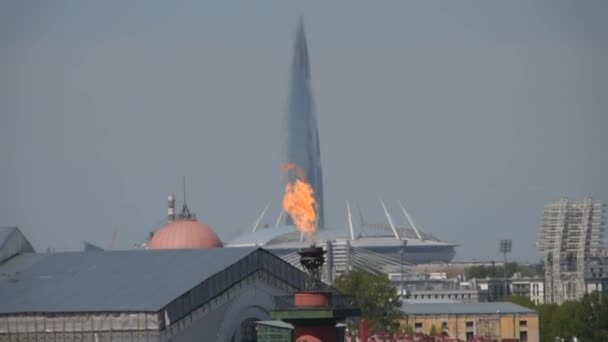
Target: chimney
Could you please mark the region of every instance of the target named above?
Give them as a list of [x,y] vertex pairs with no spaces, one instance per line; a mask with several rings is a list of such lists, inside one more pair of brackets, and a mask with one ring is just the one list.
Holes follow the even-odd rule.
[[172,223],[175,219],[175,199],[174,195],[170,194],[168,196],[168,206],[167,219],[168,223]]

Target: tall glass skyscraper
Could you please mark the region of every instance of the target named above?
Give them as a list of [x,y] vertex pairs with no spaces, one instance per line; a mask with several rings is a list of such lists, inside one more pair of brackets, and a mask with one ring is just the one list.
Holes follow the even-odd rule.
[[[323,191],[322,172],[318,129],[311,86],[309,58],[304,26],[303,19],[300,17],[297,30],[290,76],[289,95],[285,118],[286,150],[285,163],[292,163],[302,170],[307,182],[312,186],[316,203],[317,227],[322,229],[324,226]],[[296,176],[293,172],[287,176],[292,180]],[[291,218],[287,217],[288,223],[292,223]]]

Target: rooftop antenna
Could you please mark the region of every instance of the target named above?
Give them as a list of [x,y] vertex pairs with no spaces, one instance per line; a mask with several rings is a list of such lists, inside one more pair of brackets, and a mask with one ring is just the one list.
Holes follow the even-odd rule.
[[354,227],[353,229],[352,215],[350,205],[348,200],[346,201],[347,207],[348,223],[350,234],[351,240],[355,240]]
[[413,229],[419,240],[424,241],[424,239],[422,235],[420,233],[418,229],[414,223],[408,212],[405,210],[404,206],[400,200],[398,202],[401,209],[404,214],[406,219],[409,223],[410,225]]
[[265,207],[257,219],[252,227],[251,232],[255,232],[261,223],[267,210],[268,210],[270,203],[270,201]]
[[182,211],[179,216],[180,219],[189,220],[195,220],[195,216],[189,211],[186,200],[187,196],[186,195],[186,176],[183,176],[183,204]]
[[381,198],[379,199],[382,206],[385,214],[387,218],[389,224],[391,228],[396,239],[400,239],[400,237],[395,226],[394,225],[391,217],[382,199]]

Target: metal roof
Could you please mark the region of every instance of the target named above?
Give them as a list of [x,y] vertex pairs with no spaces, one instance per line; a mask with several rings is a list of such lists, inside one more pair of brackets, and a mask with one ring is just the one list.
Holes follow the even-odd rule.
[[29,242],[17,227],[0,227],[0,263],[20,253],[33,252],[35,251]]
[[87,252],[73,252],[38,254],[30,253],[20,254],[0,264],[0,314],[27,312],[150,312],[157,311],[208,278],[256,251],[256,248],[219,248],[215,249],[150,250],[110,251],[93,253]]
[[455,314],[493,314],[536,313],[536,311],[513,303],[505,302],[487,302],[483,303],[406,303],[402,305],[401,310],[405,314],[424,315]]

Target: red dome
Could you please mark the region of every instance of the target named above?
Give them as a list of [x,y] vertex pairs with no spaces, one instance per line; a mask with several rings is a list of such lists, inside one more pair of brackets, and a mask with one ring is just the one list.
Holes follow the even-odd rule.
[[180,219],[161,227],[153,236],[148,245],[148,249],[173,249],[196,248],[212,248],[223,247],[222,243],[214,231],[207,224],[197,221]]

